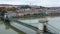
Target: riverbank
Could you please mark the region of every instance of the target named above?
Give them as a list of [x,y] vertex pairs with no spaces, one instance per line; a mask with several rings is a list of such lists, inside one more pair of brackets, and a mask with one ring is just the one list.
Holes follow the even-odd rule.
[[34,19],[46,18],[50,17],[48,18],[60,17],[60,16],[47,16],[43,17],[21,17],[23,18],[17,17],[13,17],[13,20],[23,20]]

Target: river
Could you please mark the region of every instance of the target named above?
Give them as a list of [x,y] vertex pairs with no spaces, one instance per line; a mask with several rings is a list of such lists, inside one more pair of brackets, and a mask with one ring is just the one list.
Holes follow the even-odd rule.
[[[36,31],[33,30],[29,28],[22,25],[15,22],[12,22],[11,20],[10,24],[8,23],[4,23],[4,22],[0,20],[0,34],[26,34],[24,33],[29,34],[37,34]],[[59,29],[60,25],[60,16],[56,17],[47,17],[48,21],[48,25],[49,24],[57,29],[57,30],[59,34],[60,28]],[[42,18],[38,18],[34,19],[22,19],[24,20],[18,19],[18,21],[20,21],[33,26],[36,27],[38,27],[39,23],[39,20]]]

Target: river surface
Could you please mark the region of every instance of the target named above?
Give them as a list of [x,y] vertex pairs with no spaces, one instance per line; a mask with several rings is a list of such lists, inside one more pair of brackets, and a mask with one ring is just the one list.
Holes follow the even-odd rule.
[[[17,23],[12,21],[10,23],[6,23],[0,20],[0,34],[26,34],[24,33],[29,34],[37,34],[36,31],[33,30],[29,28]],[[58,17],[47,17],[48,21],[48,25],[49,24],[54,27],[58,30],[59,33],[60,29],[60,16]],[[25,20],[18,19],[18,21],[20,21],[33,26],[38,28],[40,18],[36,18],[38,19],[23,19]]]

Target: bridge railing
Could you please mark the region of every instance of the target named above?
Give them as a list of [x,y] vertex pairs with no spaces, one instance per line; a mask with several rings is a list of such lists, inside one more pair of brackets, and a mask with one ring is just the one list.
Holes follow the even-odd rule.
[[48,23],[48,27],[47,27],[49,31],[53,33],[54,34],[60,34],[60,30],[59,30],[51,25],[49,24]]

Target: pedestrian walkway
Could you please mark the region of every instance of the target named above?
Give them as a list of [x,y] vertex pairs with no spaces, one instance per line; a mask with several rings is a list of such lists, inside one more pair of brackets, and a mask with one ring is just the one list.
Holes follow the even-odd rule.
[[[18,21],[14,20],[14,22],[15,22],[22,25],[31,29],[37,32],[35,33],[38,33],[38,28],[28,24]],[[47,32],[44,32],[44,34],[54,34],[48,30]]]
[[14,22],[18,22],[16,23],[23,25],[36,31],[38,30],[38,28],[28,24],[18,21],[14,20]]

